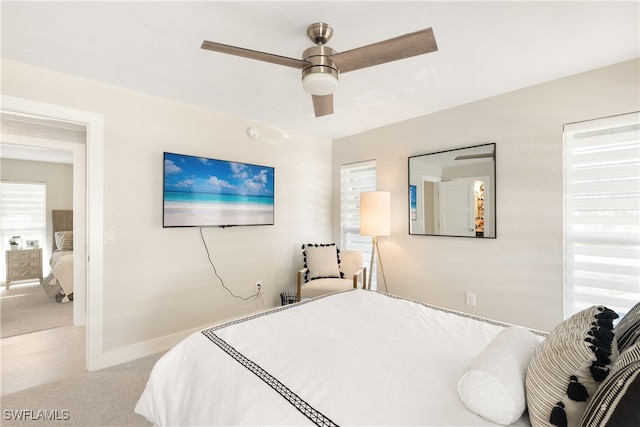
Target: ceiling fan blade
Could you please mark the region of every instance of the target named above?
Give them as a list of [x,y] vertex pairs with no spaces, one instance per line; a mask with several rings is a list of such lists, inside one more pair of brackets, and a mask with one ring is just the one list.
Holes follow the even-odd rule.
[[301,60],[268,53],[232,46],[205,40],[200,47],[203,49],[243,57],[250,59],[258,60],[275,64],[287,66],[300,69],[310,64],[309,62]]
[[484,158],[494,158],[494,153],[481,153],[477,154],[463,155],[456,156],[454,160],[466,160]]
[[333,94],[322,96],[312,95],[313,104],[316,117],[320,117],[326,115],[333,114]]
[[425,29],[362,47],[343,52],[330,56],[331,60],[337,65],[341,73],[347,72],[415,56],[432,52],[439,50],[431,27]]

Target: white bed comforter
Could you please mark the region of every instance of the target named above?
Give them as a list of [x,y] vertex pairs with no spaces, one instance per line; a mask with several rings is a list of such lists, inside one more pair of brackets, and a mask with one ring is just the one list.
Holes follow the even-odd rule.
[[62,288],[66,297],[73,293],[73,251],[60,251],[58,250],[53,252],[50,262],[51,269],[54,276]]
[[[481,426],[493,424],[467,410],[457,393],[457,384],[466,366],[506,325],[481,321],[471,317],[370,291],[353,290],[277,309],[242,320],[221,325],[211,332],[246,358],[245,362],[254,368],[249,369],[228,354],[201,332],[191,335],[167,353],[157,362],[135,410],[157,426],[267,425],[311,425],[316,410],[328,425],[395,425]],[[284,396],[268,385],[274,377]],[[524,416],[514,425],[530,425]],[[299,409],[288,401],[298,402]]]

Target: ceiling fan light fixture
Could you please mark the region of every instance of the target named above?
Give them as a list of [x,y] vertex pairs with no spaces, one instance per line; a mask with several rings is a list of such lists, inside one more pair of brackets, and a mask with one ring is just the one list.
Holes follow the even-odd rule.
[[319,73],[310,73],[303,76],[302,81],[303,89],[308,93],[318,96],[324,96],[332,94],[338,85],[338,78],[334,74],[321,72]]
[[338,69],[329,56],[336,53],[334,49],[323,45],[318,45],[306,49],[303,53],[303,58],[310,64],[302,70],[302,85],[304,90],[312,95],[319,96],[324,96],[332,94],[338,85],[338,79],[339,73]]

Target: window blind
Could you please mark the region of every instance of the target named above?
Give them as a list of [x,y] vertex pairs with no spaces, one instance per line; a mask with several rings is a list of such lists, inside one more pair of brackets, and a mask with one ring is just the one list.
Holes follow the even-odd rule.
[[[26,240],[38,240],[41,248],[44,244],[44,239],[46,231],[46,184],[42,183],[12,182],[0,181],[0,234],[1,242],[0,247],[2,251],[9,250],[9,239],[14,236],[19,236],[24,249]],[[6,277],[6,264],[2,262],[0,277]]]
[[564,186],[565,318],[591,305],[604,304],[622,316],[640,300],[640,112],[566,125],[564,129]]
[[[376,191],[376,163],[374,159],[370,161],[358,162],[341,166],[341,247],[345,249],[360,250],[363,252],[363,266],[369,267],[372,249],[371,236],[360,236],[360,192]],[[373,271],[368,271],[367,274],[373,274],[371,281],[373,289],[377,289],[375,283],[376,278],[375,269],[375,261]]]

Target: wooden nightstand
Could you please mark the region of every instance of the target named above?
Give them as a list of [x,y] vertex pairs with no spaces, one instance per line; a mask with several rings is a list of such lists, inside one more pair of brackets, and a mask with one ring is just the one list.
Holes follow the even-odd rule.
[[43,279],[42,252],[41,248],[33,249],[11,250],[6,251],[6,289],[9,289],[10,283],[12,282],[36,279],[42,284]]

